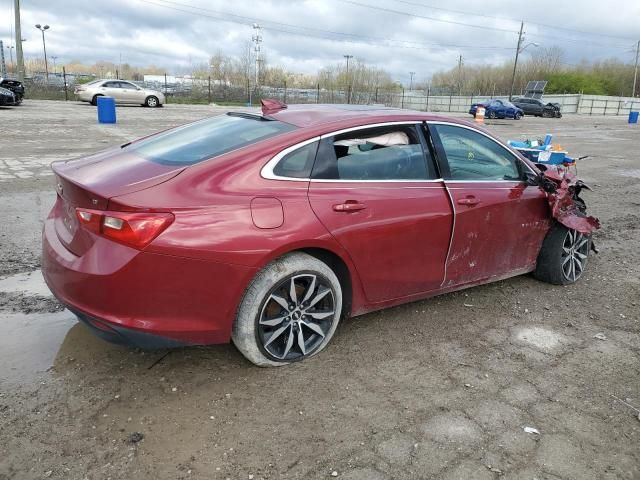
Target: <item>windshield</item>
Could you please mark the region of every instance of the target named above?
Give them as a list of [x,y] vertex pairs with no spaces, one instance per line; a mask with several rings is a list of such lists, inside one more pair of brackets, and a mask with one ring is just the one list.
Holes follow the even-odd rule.
[[226,114],[206,119],[156,135],[148,139],[131,144],[127,149],[151,161],[163,164],[176,165],[192,165],[205,160],[228,152],[295,129],[294,125],[272,120],[264,120],[259,117],[254,118]]

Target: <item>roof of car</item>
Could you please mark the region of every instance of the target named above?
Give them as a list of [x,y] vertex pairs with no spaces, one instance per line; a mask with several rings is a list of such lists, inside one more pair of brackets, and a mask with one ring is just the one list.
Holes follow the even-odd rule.
[[425,120],[434,117],[424,112],[373,105],[329,104],[301,104],[299,105],[289,105],[284,109],[269,114],[268,117],[301,127],[317,126],[332,123],[341,123],[350,121],[375,119],[377,121],[386,116],[391,120],[395,117],[411,117]]

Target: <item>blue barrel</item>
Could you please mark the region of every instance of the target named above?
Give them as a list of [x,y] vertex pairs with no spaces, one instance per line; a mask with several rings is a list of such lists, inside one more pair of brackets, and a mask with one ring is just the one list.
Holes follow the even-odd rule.
[[630,124],[634,124],[638,123],[639,115],[640,112],[636,111],[631,111],[629,114],[628,123]]
[[99,96],[97,99],[97,105],[98,123],[116,123],[116,109],[115,100],[113,97],[103,96]]

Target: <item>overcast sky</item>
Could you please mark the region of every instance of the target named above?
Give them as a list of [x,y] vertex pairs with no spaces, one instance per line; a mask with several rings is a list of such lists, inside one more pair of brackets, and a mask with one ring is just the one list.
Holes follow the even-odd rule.
[[[152,64],[166,68],[169,73],[189,71],[190,65],[203,63],[216,51],[238,56],[252,33],[252,23],[257,22],[264,27],[262,49],[271,64],[280,65],[294,72],[313,73],[320,67],[342,61],[345,53],[388,70],[395,80],[408,83],[409,71],[416,72],[415,80],[425,80],[435,71],[455,66],[459,55],[463,55],[466,64],[499,63],[514,56],[520,20],[525,20],[526,43],[536,42],[542,47],[560,46],[565,52],[564,62],[571,64],[586,59],[616,58],[632,63],[634,43],[640,39],[640,0],[475,0],[302,0],[298,1],[276,0],[113,0],[98,2],[87,0],[22,0],[22,32],[25,57],[42,57],[41,33],[33,27],[37,23],[51,25],[46,35],[48,56],[57,56],[58,65],[74,60],[92,63],[99,60],[129,63],[137,65]],[[12,45],[13,0],[0,0],[0,39]],[[531,45],[524,54],[535,48]]]

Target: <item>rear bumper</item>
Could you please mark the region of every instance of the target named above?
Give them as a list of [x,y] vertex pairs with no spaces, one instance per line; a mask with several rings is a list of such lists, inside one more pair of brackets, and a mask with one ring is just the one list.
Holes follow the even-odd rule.
[[225,343],[229,341],[236,310],[246,285],[255,274],[255,268],[139,251],[100,237],[81,258],[76,256],[61,243],[55,230],[54,219],[49,217],[45,223],[43,234],[42,270],[45,281],[53,294],[97,334],[108,341],[150,348]]

